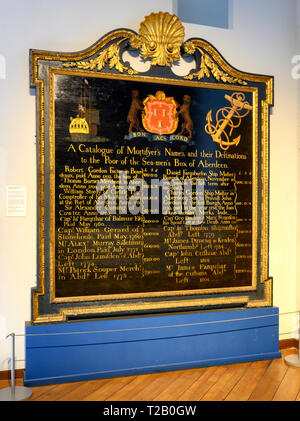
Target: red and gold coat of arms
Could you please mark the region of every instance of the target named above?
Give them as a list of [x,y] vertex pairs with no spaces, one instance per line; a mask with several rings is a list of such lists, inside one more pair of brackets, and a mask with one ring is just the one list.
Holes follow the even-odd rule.
[[161,91],[157,91],[155,95],[148,95],[143,102],[144,106],[144,110],[142,115],[142,119],[143,125],[146,131],[157,134],[161,135],[166,134],[171,134],[175,132],[177,128],[178,124],[178,118],[177,109],[179,105],[174,99],[173,97],[166,97],[165,93]]

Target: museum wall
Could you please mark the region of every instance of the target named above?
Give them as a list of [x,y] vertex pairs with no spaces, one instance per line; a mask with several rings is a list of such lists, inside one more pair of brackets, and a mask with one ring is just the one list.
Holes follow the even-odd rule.
[[[87,48],[103,35],[112,30],[123,27],[138,31],[140,22],[152,11],[176,12],[176,0],[132,0],[128,2],[114,0],[110,2],[95,0],[53,0],[49,2],[42,0],[18,0],[13,2],[1,2],[0,25],[0,116],[0,185],[1,205],[0,209],[1,227],[0,335],[0,371],[9,369],[10,345],[5,336],[11,332],[23,335],[25,322],[31,319],[31,288],[37,285],[37,217],[36,112],[34,91],[29,88],[29,48],[58,51],[76,51]],[[299,201],[298,182],[299,178],[298,151],[298,102],[300,98],[298,81],[291,76],[291,58],[300,52],[297,36],[297,0],[235,0],[230,3],[230,29],[223,29],[183,22],[186,34],[185,39],[192,37],[204,38],[215,46],[232,66],[244,71],[275,76],[275,88],[274,107],[270,121],[270,275],[274,277],[274,305],[279,307],[281,313],[292,312],[300,308],[300,288],[297,284],[297,261],[299,229]],[[6,217],[6,186],[27,186],[27,209],[25,217]],[[297,319],[294,314],[280,316],[280,340],[296,335]],[[24,337],[16,337],[16,348],[17,368],[24,367]]]

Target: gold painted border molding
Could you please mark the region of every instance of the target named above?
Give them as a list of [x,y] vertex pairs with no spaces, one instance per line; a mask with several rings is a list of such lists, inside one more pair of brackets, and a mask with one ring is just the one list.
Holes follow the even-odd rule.
[[181,308],[187,310],[194,307],[201,306],[237,304],[247,304],[249,301],[249,297],[245,296],[236,297],[198,300],[185,300],[169,301],[151,302],[123,303],[113,304],[115,305],[108,304],[101,306],[79,307],[68,308],[60,309],[58,314],[52,315],[40,316],[33,322],[40,323],[45,323],[55,321],[65,321],[68,316],[75,316],[91,314],[99,314],[103,315],[115,313],[133,312],[142,311],[165,310],[169,309],[172,310]]

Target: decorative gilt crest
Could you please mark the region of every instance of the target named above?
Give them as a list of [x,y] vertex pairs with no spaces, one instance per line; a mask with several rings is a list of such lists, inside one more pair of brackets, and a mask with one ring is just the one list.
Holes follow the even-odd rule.
[[127,73],[131,76],[140,73],[124,63],[122,59],[122,52],[130,46],[133,48],[140,50],[140,55],[142,59],[151,59],[151,66],[170,66],[175,62],[180,60],[182,47],[185,53],[192,55],[196,58],[200,53],[200,68],[183,78],[190,80],[196,79],[199,80],[212,77],[219,82],[234,84],[247,85],[247,82],[226,72],[214,60],[219,57],[215,51],[212,55],[205,51],[205,42],[198,39],[193,39],[183,43],[184,39],[184,28],[180,20],[176,15],[172,15],[167,12],[159,12],[148,15],[140,25],[139,34],[136,34],[131,31],[122,31],[122,37],[112,38],[109,46],[101,50],[98,55],[87,60],[74,61],[63,63],[63,67],[69,67],[87,70],[98,71],[102,71],[108,63],[109,69],[114,69],[121,73]]
[[141,49],[141,57],[144,59],[151,58],[151,65],[167,66],[180,59],[180,49],[184,39],[184,28],[179,18],[175,15],[160,12],[158,13],[153,13],[146,17],[140,26],[139,35],[133,35],[130,40],[131,46],[138,49]]

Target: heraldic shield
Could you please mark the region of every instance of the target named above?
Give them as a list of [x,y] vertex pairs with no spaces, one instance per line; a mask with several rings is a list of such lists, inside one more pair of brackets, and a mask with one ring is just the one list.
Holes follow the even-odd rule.
[[142,119],[143,125],[146,131],[157,134],[161,135],[166,134],[171,134],[175,132],[177,128],[178,124],[178,120],[177,109],[179,105],[174,99],[173,97],[166,97],[165,93],[161,91],[157,91],[155,95],[148,95],[143,102],[144,108],[142,115]]

